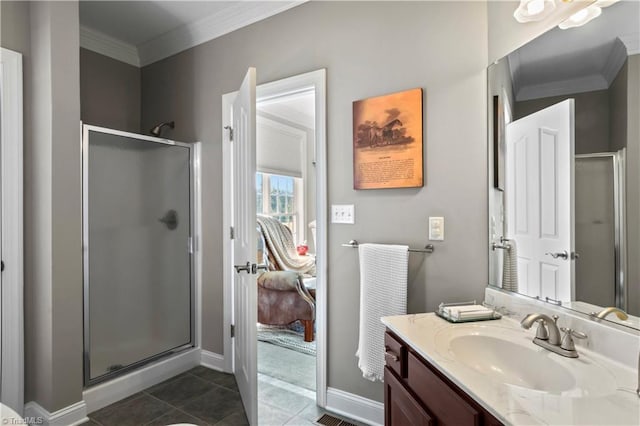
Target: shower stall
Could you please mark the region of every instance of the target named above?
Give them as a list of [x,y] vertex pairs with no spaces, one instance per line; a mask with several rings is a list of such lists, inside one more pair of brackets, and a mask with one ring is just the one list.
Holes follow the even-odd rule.
[[194,226],[194,179],[195,150],[194,145],[83,124],[83,245],[84,293],[84,386],[96,384],[150,362],[194,346]]
[[576,251],[581,256],[576,262],[576,300],[602,306],[615,306],[627,311],[626,264],[626,242],[625,151],[624,147],[621,151],[575,155],[575,203]]

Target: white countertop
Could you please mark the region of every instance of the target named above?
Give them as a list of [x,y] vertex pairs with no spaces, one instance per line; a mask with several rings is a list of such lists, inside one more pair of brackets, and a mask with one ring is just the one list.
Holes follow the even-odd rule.
[[[535,345],[532,341],[536,330],[523,330],[517,321],[504,317],[500,320],[458,324],[452,324],[431,313],[383,317],[382,322],[418,353],[503,423],[515,425],[640,425],[640,398],[636,395],[637,371],[586,349],[578,348],[580,357],[576,359],[562,357]],[[553,392],[535,390],[501,382],[462,363],[451,354],[442,336],[456,328],[458,332],[464,331],[461,327],[470,326],[481,327],[494,333],[507,335],[517,344],[526,345],[528,340],[532,350],[546,352],[545,356],[574,374],[576,378],[575,386],[568,390]],[[544,380],[545,371],[539,371],[540,377]],[[521,365],[525,370],[528,365]]]

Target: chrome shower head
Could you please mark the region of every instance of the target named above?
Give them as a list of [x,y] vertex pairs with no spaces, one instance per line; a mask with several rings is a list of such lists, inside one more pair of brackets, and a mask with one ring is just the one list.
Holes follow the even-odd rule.
[[175,126],[174,120],[169,122],[164,122],[157,125],[150,130],[151,135],[155,136],[156,137],[160,137],[161,133],[163,127],[166,126],[170,127],[172,130]]

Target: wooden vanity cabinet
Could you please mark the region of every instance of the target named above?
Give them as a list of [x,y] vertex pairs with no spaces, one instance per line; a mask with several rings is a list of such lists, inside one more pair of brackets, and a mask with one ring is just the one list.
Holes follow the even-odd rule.
[[430,426],[496,426],[502,424],[456,385],[438,371],[392,332],[388,330],[385,334],[385,353],[386,365],[384,373],[385,387],[385,426],[421,425]]

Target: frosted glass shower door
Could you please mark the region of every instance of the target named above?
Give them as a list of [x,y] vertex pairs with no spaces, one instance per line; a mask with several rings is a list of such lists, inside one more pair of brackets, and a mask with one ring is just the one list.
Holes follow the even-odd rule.
[[157,142],[152,138],[88,126],[84,128],[84,190],[85,286],[85,384],[95,383],[155,358],[192,345],[192,262],[190,250],[191,222],[191,150],[188,145]]

